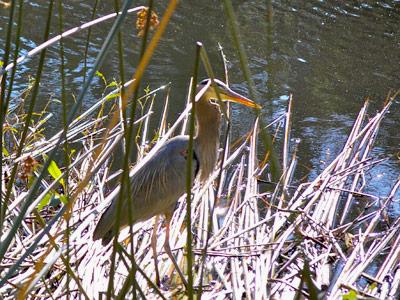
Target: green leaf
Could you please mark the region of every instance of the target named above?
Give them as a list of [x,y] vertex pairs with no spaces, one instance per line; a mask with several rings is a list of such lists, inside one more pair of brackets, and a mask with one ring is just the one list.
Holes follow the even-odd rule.
[[37,207],[40,212],[45,206],[57,207],[61,203],[66,204],[67,202],[67,197],[64,195],[60,195],[60,194],[56,192],[50,191],[50,192],[45,195],[45,196],[40,202]]
[[49,194],[48,192],[40,202],[37,207],[38,210],[40,211],[46,206],[49,204],[51,200],[54,196],[55,195],[51,192],[49,192]]
[[106,100],[108,100],[116,98],[120,96],[120,93],[114,93],[116,94],[111,94],[106,97]]
[[0,60],[0,66],[1,68],[4,64],[4,62]]
[[10,156],[9,155],[9,153],[7,149],[3,146],[2,151],[3,155],[6,157]]
[[67,204],[68,201],[66,200],[68,200],[66,196],[61,194],[60,196],[59,194],[59,198],[60,200],[63,204]]
[[76,152],[76,150],[74,149],[70,149],[69,158],[71,159]]
[[115,81],[113,81],[107,85],[108,89],[110,87],[118,87],[118,83]]
[[351,290],[347,293],[349,294],[344,294],[342,297],[343,300],[357,300],[357,292],[353,290]]
[[368,287],[368,291],[371,292],[376,289],[378,288],[378,284],[375,282],[371,283]]
[[[48,170],[49,174],[55,179],[57,179],[62,173],[58,166],[55,162],[56,161],[51,161],[49,165]],[[59,182],[64,188],[65,190],[64,180],[62,177]]]
[[106,86],[107,86],[107,82],[105,77],[100,71],[96,71],[96,75],[101,78]]

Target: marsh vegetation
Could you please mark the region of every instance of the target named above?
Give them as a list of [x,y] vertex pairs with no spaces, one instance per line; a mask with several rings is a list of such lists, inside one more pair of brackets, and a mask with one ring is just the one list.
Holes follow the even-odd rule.
[[[19,43],[24,1],[14,1],[6,8],[10,11],[1,75],[2,162],[0,171],[1,191],[0,297],[6,299],[85,299],[168,298],[243,299],[398,299],[400,283],[400,230],[399,217],[389,214],[389,208],[398,201],[400,177],[394,175],[385,195],[368,192],[376,177],[373,169],[392,160],[399,160],[398,154],[379,154],[375,151],[382,124],[390,115],[391,110],[398,110],[398,92],[392,91],[380,102],[379,110],[369,109],[370,101],[361,104],[346,139],[329,163],[321,165],[315,177],[304,179],[295,176],[302,159],[298,154],[300,141],[293,137],[293,108],[300,105],[295,94],[289,96],[286,107],[267,122],[261,111],[252,110],[240,137],[232,133],[235,116],[229,106],[225,113],[218,162],[213,173],[205,183],[194,182],[189,198],[185,195],[179,199],[172,221],[170,243],[180,268],[191,284],[186,290],[163,248],[165,229],[162,223],[156,227],[158,259],[162,283],[157,287],[150,243],[154,224],[154,218],[121,231],[117,242],[105,246],[91,240],[98,216],[118,192],[168,138],[189,132],[192,95],[187,92],[185,105],[179,115],[171,112],[173,87],[166,79],[164,85],[149,87],[143,77],[166,29],[177,8],[178,2],[172,0],[158,17],[139,7],[129,9],[131,0],[114,7],[120,14],[111,14],[67,31],[64,25],[62,1],[50,0],[46,8],[47,17],[42,44],[21,56]],[[85,76],[78,94],[71,96],[68,89],[64,43],[76,34],[85,31],[86,45],[90,45],[91,29],[110,19],[114,22],[94,61],[87,63],[85,47]],[[223,2],[224,15],[231,30],[232,44],[248,86],[249,96],[255,99],[257,94],[234,9],[229,0]],[[122,21],[135,15],[140,49],[132,74],[126,79],[124,67]],[[58,97],[49,97],[39,105],[40,90],[43,85],[42,74],[49,56],[45,52],[56,46],[60,60]],[[36,72],[23,89],[12,90],[21,67],[31,58],[39,59]],[[118,49],[119,79],[109,78],[99,70],[112,46]],[[209,78],[216,75],[204,46],[192,57],[192,65],[200,64]],[[84,100],[90,96],[90,86],[94,80],[101,86],[101,96],[87,105]],[[218,56],[223,63],[225,80],[229,82],[229,58],[220,47]],[[199,74],[193,71],[192,80],[187,82],[187,90],[198,81]],[[57,21],[58,34],[50,34],[51,23]],[[55,105],[62,107],[58,116],[51,108]],[[96,16],[97,2],[92,8]],[[153,0],[148,5],[152,11]]]

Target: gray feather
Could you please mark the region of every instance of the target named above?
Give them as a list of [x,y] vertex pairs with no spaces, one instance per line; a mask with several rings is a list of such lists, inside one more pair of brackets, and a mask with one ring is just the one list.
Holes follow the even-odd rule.
[[[146,220],[156,215],[161,214],[169,213],[173,211],[180,196],[186,192],[186,178],[187,158],[184,154],[188,146],[188,136],[178,136],[167,141],[141,169],[130,179],[131,199],[123,198],[121,208],[119,224],[121,229],[129,225],[128,211],[129,205],[132,213],[132,225],[140,221]],[[103,239],[103,244],[108,244],[116,233],[114,228],[116,219],[119,195],[118,193],[114,198],[110,205],[102,215],[94,231],[93,240]],[[198,160],[194,159],[192,170],[192,180],[194,179],[196,170],[199,166]]]

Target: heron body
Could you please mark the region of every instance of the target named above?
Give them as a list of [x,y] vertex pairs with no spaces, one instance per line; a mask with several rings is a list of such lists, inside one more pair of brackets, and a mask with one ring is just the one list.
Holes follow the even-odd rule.
[[[98,222],[93,235],[94,240],[102,239],[103,245],[107,245],[117,233],[122,228],[150,218],[157,215],[164,214],[167,219],[165,250],[173,262],[184,283],[183,275],[180,271],[169,247],[169,223],[178,200],[186,191],[186,175],[188,154],[189,136],[182,135],[169,139],[130,179],[130,198],[122,199],[121,211],[119,215],[119,229],[115,228],[119,196],[115,197]],[[192,174],[192,183],[198,174],[200,181],[204,183],[215,168],[219,143],[221,116],[220,106],[212,99],[218,99],[217,93],[220,99],[239,103],[252,107],[260,107],[247,98],[236,93],[221,81],[215,79],[212,84],[211,79],[205,79],[198,86],[197,91],[203,94],[196,103],[196,134],[193,141]],[[129,205],[132,216],[129,220]],[[152,245],[154,251],[156,245]]]
[[[156,215],[173,212],[178,198],[185,193],[186,172],[188,140],[188,136],[177,136],[167,141],[156,153],[130,180],[130,184],[132,199],[124,198],[121,208],[119,224],[121,229],[129,225],[128,205],[131,205],[132,224],[146,220]],[[116,233],[115,226],[118,202],[116,198],[111,204],[104,213],[99,221],[95,230],[93,238],[96,240],[101,238],[103,245],[107,245]],[[192,173],[192,180],[198,172],[199,166],[198,160],[194,154]]]

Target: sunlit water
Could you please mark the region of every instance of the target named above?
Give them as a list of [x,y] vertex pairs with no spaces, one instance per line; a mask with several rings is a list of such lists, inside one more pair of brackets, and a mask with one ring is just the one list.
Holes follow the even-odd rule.
[[[233,1],[239,21],[242,38],[249,58],[249,66],[257,88],[258,100],[263,106],[264,122],[270,122],[286,110],[290,92],[294,97],[292,138],[300,140],[298,155],[301,162],[297,170],[297,179],[309,180],[314,178],[330,163],[342,148],[353,123],[366,97],[371,99],[370,115],[381,107],[388,90],[400,88],[400,1],[277,1],[272,3],[272,22],[268,16],[267,1]],[[217,43],[222,45],[229,60],[230,80],[234,89],[246,94],[247,88],[242,75],[237,54],[231,45],[230,32],[224,17],[222,6],[216,1],[181,1],[175,14],[148,68],[143,82],[153,88],[172,82],[172,117],[176,117],[183,107],[189,80],[194,64],[195,41],[201,41],[205,45],[216,72],[221,78],[224,74]],[[35,0],[25,4],[21,55],[41,43],[46,19],[47,1]],[[83,57],[86,35],[85,31],[65,40],[66,62],[66,78],[70,95],[77,95],[83,80]],[[373,154],[391,156],[400,152],[400,104],[398,100],[382,124]],[[395,180],[400,174],[399,160],[395,156],[369,172],[367,179],[371,179],[367,191],[382,197],[386,196]],[[60,98],[59,50],[57,45],[48,50],[40,97],[42,107],[51,98]],[[123,28],[126,79],[132,74],[137,63],[140,49],[140,40],[136,35],[134,15],[129,15]],[[90,6],[80,1],[69,1],[64,5],[65,30],[89,21],[92,13]],[[88,64],[92,64],[112,23],[108,22],[93,29],[89,50]],[[246,108],[234,107],[233,118],[234,135],[238,136],[249,128],[253,113]],[[37,57],[18,68],[16,91],[25,88],[29,76],[35,76]],[[118,57],[116,44],[100,70],[110,80],[118,76]],[[89,107],[100,97],[104,84],[96,77],[85,100],[84,107]],[[0,8],[0,45],[4,45],[9,9]],[[113,12],[112,1],[100,1],[98,17]],[[50,107],[54,114],[53,122],[56,128],[61,121],[61,105],[53,102]],[[165,8],[165,1],[157,2],[157,10],[161,15]],[[396,201],[391,210],[396,216],[400,211],[400,206]],[[52,37],[58,33],[56,17],[53,21]],[[5,46],[0,46],[1,55]],[[155,109],[160,111],[161,103]]]

